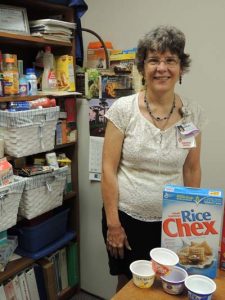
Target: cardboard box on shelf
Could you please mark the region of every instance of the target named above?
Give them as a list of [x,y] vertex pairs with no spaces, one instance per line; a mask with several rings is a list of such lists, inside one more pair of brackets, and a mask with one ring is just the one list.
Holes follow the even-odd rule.
[[76,90],[75,83],[74,69],[73,60],[73,56],[67,55],[63,55],[56,58],[56,67],[57,81],[59,90],[61,90],[73,92]]
[[191,188],[172,185],[165,185],[163,196],[162,236],[162,247],[170,249],[177,253],[179,257],[179,265],[187,271],[189,275],[192,274],[199,274],[214,278],[216,277],[218,265],[218,256],[222,217],[223,213],[223,191],[221,190]]
[[[87,68],[94,68],[105,69],[106,67],[106,60],[105,51],[103,47],[102,46],[101,42],[91,42],[88,44],[87,55]],[[112,48],[113,49],[112,43],[108,41],[106,41],[105,44],[108,52],[108,56],[110,56],[110,52]]]

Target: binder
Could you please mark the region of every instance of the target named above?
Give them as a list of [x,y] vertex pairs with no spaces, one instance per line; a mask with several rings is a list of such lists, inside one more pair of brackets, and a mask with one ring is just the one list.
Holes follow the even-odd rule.
[[16,275],[12,280],[13,285],[16,296],[16,300],[23,300],[22,294],[21,290],[18,276]]
[[78,255],[78,247],[77,243],[70,243],[67,248],[67,260],[68,278],[68,282],[70,287],[72,287],[79,283],[79,274]]
[[10,281],[6,283],[4,287],[5,295],[7,300],[16,300],[16,297],[12,281]]
[[37,286],[36,280],[34,272],[34,269],[32,268],[29,269],[25,271],[26,280],[28,288],[30,295],[32,295],[32,300],[40,300],[40,299]]
[[62,290],[66,289],[68,286],[68,282],[67,265],[66,248],[64,248],[59,251],[59,271],[61,275],[61,280]]
[[41,266],[37,264],[34,264],[33,266],[36,280],[39,296],[41,300],[47,300],[47,296],[46,291],[44,278],[43,271]]
[[56,300],[57,298],[57,290],[55,276],[53,263],[49,261],[50,260],[44,258],[38,261],[38,264],[40,264],[42,268],[44,277],[46,291],[48,300]]
[[18,275],[19,283],[20,286],[23,299],[24,300],[32,300],[30,296],[26,280],[25,273],[23,272]]
[[0,299],[3,300],[7,300],[4,289],[4,286],[2,285],[0,285]]

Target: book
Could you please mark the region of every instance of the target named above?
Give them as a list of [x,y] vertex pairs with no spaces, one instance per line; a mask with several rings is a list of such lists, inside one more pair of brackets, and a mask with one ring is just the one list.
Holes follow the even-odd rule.
[[30,295],[32,295],[32,300],[40,300],[39,294],[38,291],[37,284],[35,276],[34,270],[35,269],[31,268],[29,269],[25,272],[27,285],[29,290]]
[[47,259],[45,258],[40,260],[39,259],[38,263],[42,268],[44,279],[46,291],[47,297],[48,300],[53,300],[57,299],[57,289],[55,276],[53,263]]
[[25,273],[23,272],[18,275],[19,283],[22,295],[22,299],[25,300],[32,300],[30,296],[26,280]]
[[70,287],[72,287],[79,283],[79,273],[78,254],[78,244],[73,242],[69,244],[67,248],[67,260],[68,278],[68,283]]
[[59,293],[62,289],[61,276],[59,270],[59,251],[56,252],[50,256],[49,255],[49,260],[53,263],[55,279],[56,279],[57,293]]
[[4,286],[2,285],[0,285],[0,299],[3,300],[7,300],[4,289]]
[[43,271],[41,266],[37,264],[34,264],[33,266],[36,280],[37,284],[38,291],[40,299],[43,300],[47,300],[47,297],[45,285]]
[[4,289],[6,297],[7,300],[17,300],[16,297],[12,281],[10,281],[6,283],[4,287]]
[[23,300],[22,294],[21,290],[18,276],[16,275],[12,280],[13,285],[16,297],[16,300]]
[[68,286],[68,282],[67,265],[66,248],[64,248],[59,251],[59,269],[61,280],[62,290],[66,289]]
[[99,98],[105,98],[103,99],[112,98],[117,98],[119,97],[128,95],[132,93],[132,80],[130,76],[128,75],[101,75],[99,79]]
[[85,73],[85,95],[87,99],[98,98],[99,98],[99,78],[100,72],[96,69],[92,68],[94,69],[87,69],[87,71]]

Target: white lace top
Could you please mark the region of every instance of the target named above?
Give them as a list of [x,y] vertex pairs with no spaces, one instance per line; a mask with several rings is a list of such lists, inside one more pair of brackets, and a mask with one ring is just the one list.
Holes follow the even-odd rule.
[[138,94],[120,98],[110,107],[105,116],[124,134],[124,139],[121,159],[118,171],[119,199],[119,209],[136,219],[146,221],[157,221],[161,220],[162,210],[162,192],[165,184],[172,184],[183,185],[183,177],[182,173],[183,165],[188,153],[189,149],[181,149],[177,147],[176,136],[176,125],[185,121],[191,121],[201,130],[205,120],[201,108],[198,104],[182,100],[187,116],[171,127],[163,131],[157,128],[142,115],[139,109],[138,102]]

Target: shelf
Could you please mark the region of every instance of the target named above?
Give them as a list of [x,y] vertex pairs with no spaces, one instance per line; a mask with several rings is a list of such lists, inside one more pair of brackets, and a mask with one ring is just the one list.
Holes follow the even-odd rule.
[[0,31],[0,34],[1,44],[3,43],[8,45],[11,44],[17,45],[25,47],[29,47],[42,48],[47,45],[61,47],[72,47],[72,46],[71,42],[65,42],[53,40],[49,40],[39,37],[34,37],[30,35],[22,35],[22,34],[6,32]]
[[60,294],[58,296],[58,300],[65,300],[69,299],[77,293],[79,289],[78,285],[77,285],[73,287],[68,287],[68,288],[60,292]]
[[75,197],[76,197],[77,193],[74,191],[72,191],[64,195],[63,200],[64,201],[66,201],[71,199]]
[[75,142],[71,142],[69,143],[68,143],[56,145],[55,146],[54,148],[55,150],[67,147],[69,147],[73,146],[77,143]]
[[30,101],[38,99],[44,97],[65,97],[70,96],[81,95],[81,93],[77,92],[57,91],[59,92],[40,92],[36,95],[32,96],[24,96],[14,95],[2,97],[0,97],[0,102],[20,101]]
[[16,260],[12,261],[8,263],[4,272],[0,272],[0,282],[2,282],[6,280],[12,276],[23,270],[27,267],[34,263],[34,260],[30,258],[23,257],[23,258]]

